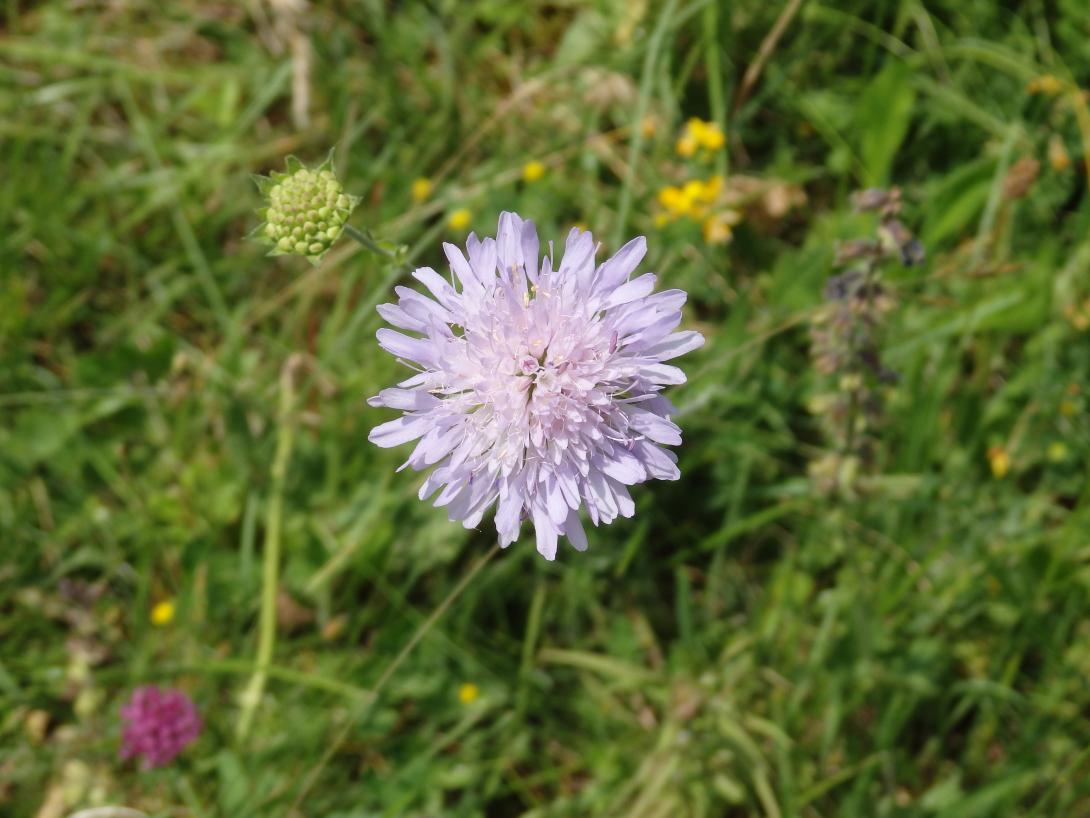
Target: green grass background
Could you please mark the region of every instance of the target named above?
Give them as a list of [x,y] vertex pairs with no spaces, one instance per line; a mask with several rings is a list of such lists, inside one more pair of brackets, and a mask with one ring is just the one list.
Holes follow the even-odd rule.
[[[1090,223],[1083,158],[1090,121],[1079,85],[1090,85],[1090,16],[1081,0],[804,0],[800,5],[752,0],[468,0],[312,2],[293,19],[272,2],[5,2],[0,13],[0,815],[52,817],[99,803],[124,804],[158,816],[608,816],[927,817],[1090,816],[1090,425],[1087,404]],[[407,452],[376,450],[365,435],[390,414],[363,403],[399,371],[375,343],[376,311],[403,274],[345,241],[316,268],[245,241],[260,201],[248,175],[279,168],[289,152],[315,163],[333,146],[346,187],[364,198],[352,221],[438,268],[450,210],[469,207],[477,232],[491,233],[500,209],[517,209],[556,242],[581,221],[614,250],[624,236],[649,235],[648,268],[691,293],[686,322],[709,339],[685,364],[690,382],[674,392],[684,431],[681,482],[639,487],[636,518],[592,531],[590,552],[541,561],[529,536],[480,567],[495,538],[489,525],[469,533],[414,497],[420,476],[393,472]],[[888,272],[898,297],[882,345],[901,381],[888,391],[877,468],[856,501],[819,495],[806,472],[826,444],[808,403],[824,387],[810,365],[807,325],[832,269],[834,242],[872,229],[849,205],[853,189],[891,182],[905,189],[905,218],[929,251],[925,266]],[[723,122],[729,147],[710,167],[805,190],[807,203],[776,220],[747,215],[729,245],[706,246],[695,224],[654,225],[656,190],[698,172],[672,150],[689,115]],[[171,767],[146,774],[117,761],[117,707],[136,684],[179,685],[193,696],[207,721],[204,736]],[[244,738],[236,730],[255,654],[276,438],[291,428],[295,439],[282,488],[282,617],[267,686]],[[1021,199],[1004,194],[1004,180],[1022,157],[1037,157],[1041,170]],[[154,627],[148,611],[166,597],[178,604],[173,623]],[[287,414],[277,408],[288,361],[299,395]],[[997,445],[1010,454],[1010,473],[994,477],[986,453]],[[421,175],[437,183],[426,203],[413,203],[409,185]],[[532,158],[547,163],[546,177],[528,185],[519,171]],[[1031,94],[1026,84],[1049,73],[1064,90]],[[1050,164],[1047,145],[1059,141],[1072,160],[1065,169]],[[292,40],[310,43],[310,69],[301,75]],[[293,122],[293,76],[309,114]],[[757,53],[779,19],[786,25],[763,59]],[[741,77],[760,58],[763,67],[744,96]],[[464,682],[481,690],[468,706],[457,695]],[[635,137],[646,114],[656,131]]]

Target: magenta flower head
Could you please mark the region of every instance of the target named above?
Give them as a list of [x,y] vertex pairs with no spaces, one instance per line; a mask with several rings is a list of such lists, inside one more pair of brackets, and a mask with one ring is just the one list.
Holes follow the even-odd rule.
[[122,735],[121,759],[140,757],[142,768],[148,769],[167,765],[188,745],[197,739],[202,729],[202,721],[194,703],[183,692],[173,689],[161,689],[155,686],[144,686],[135,690],[129,701],[121,707],[120,714],[125,724]]
[[552,250],[539,261],[539,240],[534,224],[512,213],[502,213],[496,239],[467,237],[468,259],[451,243],[444,246],[457,287],[429,267],[413,273],[432,296],[398,286],[399,303],[378,306],[385,321],[413,335],[382,328],[377,335],[380,346],[418,371],[414,376],[372,398],[369,404],[402,410],[402,416],[372,429],[368,439],[384,448],[420,439],[405,465],[420,470],[434,466],[419,491],[423,500],[441,488],[434,505],[447,507],[450,519],[473,529],[493,503],[500,544],[505,547],[518,539],[521,520],[532,520],[539,553],[554,560],[559,536],[564,534],[578,551],[589,544],[579,517],[583,506],[595,525],[634,515],[634,504],[627,487],[651,479],[677,480],[676,456],[662,446],[680,444],[680,430],[669,418],[676,408],[660,394],[665,386],[686,381],[681,369],[664,362],[704,344],[698,332],[675,332],[687,294],[676,289],[653,294],[655,275],[631,276],[647,251],[644,237],[633,239],[600,266],[594,263],[597,247],[590,233],[574,229],[568,235],[563,257],[556,267]]

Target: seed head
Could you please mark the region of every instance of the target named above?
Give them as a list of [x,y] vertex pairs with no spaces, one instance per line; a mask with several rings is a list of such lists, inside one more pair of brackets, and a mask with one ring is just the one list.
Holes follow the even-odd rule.
[[305,256],[315,263],[329,250],[339,237],[343,227],[359,200],[345,192],[333,169],[332,154],[318,167],[310,170],[293,157],[287,157],[287,173],[274,172],[268,177],[254,176],[255,180],[268,205],[258,212],[265,219],[253,236],[272,247],[268,255],[287,254]]

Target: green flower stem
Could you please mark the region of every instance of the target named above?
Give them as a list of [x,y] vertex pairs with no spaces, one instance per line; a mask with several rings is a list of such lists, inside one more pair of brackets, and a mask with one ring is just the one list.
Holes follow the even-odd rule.
[[[718,4],[710,1],[704,9],[705,57],[705,68],[708,79],[709,106],[712,121],[718,123],[725,129],[729,127],[727,120],[725,97],[720,59],[720,50],[725,50],[725,44],[720,42],[719,33]],[[718,175],[726,177],[728,169],[728,152],[725,148],[715,153],[715,170]]]
[[637,172],[644,141],[642,124],[647,113],[660,52],[662,44],[677,8],[677,0],[667,0],[660,13],[650,37],[641,72],[639,93],[632,121],[632,137],[629,144],[625,173],[618,206],[612,247],[620,247],[630,212]]
[[294,441],[295,424],[293,411],[295,399],[293,376],[298,358],[294,356],[285,363],[280,376],[277,443],[271,471],[271,493],[266,510],[266,527],[263,560],[263,580],[259,627],[259,639],[253,674],[242,698],[242,709],[237,728],[237,734],[240,741],[247,737],[268,678],[276,637],[276,605],[278,589],[284,486]]
[[377,254],[392,260],[398,260],[398,255],[394,252],[381,246],[371,238],[351,225],[345,224],[342,229],[345,234],[349,236],[365,248]]

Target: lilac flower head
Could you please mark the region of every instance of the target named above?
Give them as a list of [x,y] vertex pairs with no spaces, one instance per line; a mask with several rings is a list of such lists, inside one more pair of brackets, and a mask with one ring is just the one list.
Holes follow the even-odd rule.
[[434,505],[448,507],[449,518],[473,529],[492,505],[501,546],[517,541],[521,520],[530,519],[536,531],[537,549],[547,559],[554,560],[559,534],[581,551],[588,547],[579,512],[584,505],[594,525],[635,513],[627,486],[651,479],[677,480],[676,456],[662,446],[680,444],[680,430],[669,418],[676,408],[660,393],[665,386],[685,382],[683,371],[664,362],[704,344],[699,332],[675,332],[687,294],[675,289],[653,294],[655,275],[631,276],[647,251],[644,237],[635,238],[599,266],[594,260],[597,247],[590,233],[572,229],[557,267],[551,249],[539,262],[539,240],[534,224],[513,213],[502,213],[496,239],[467,237],[468,260],[453,244],[443,245],[459,289],[429,267],[412,274],[433,296],[397,286],[399,302],[378,307],[385,321],[414,335],[383,328],[376,334],[382,347],[417,370],[417,374],[371,399],[369,404],[402,410],[403,416],[372,429],[369,440],[387,448],[420,439],[405,465],[420,470],[434,466],[420,490],[421,500],[440,490]]
[[155,686],[144,686],[136,689],[128,702],[121,707],[120,714],[125,723],[120,754],[123,759],[141,757],[141,767],[148,769],[167,765],[189,744],[196,740],[202,730],[202,721],[194,704],[188,696],[176,689],[161,689]]

